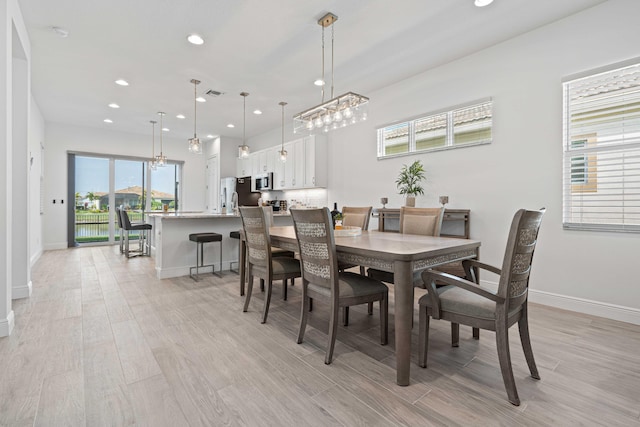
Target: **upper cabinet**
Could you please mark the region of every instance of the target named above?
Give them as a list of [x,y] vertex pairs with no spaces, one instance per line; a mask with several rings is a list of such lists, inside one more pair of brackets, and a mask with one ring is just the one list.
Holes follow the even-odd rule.
[[257,175],[273,171],[274,190],[283,190],[322,187],[327,187],[327,151],[326,138],[322,136],[309,136],[300,139],[294,140],[284,144],[284,148],[288,153],[286,162],[281,162],[279,154],[281,145],[252,153],[248,159],[238,159],[238,176]]

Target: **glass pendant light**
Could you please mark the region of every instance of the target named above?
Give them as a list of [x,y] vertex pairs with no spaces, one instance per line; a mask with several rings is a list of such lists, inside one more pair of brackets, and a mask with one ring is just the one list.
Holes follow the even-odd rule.
[[161,112],[157,112],[160,117],[160,153],[156,158],[156,165],[159,167],[164,167],[166,164],[167,160],[166,156],[163,155],[163,140],[162,136],[163,128],[163,116],[167,113]]
[[155,125],[157,122],[153,120],[149,121],[152,125],[152,155],[151,159],[149,163],[151,170],[155,170],[157,169],[155,152]]
[[287,152],[284,148],[284,108],[287,103],[283,101],[282,100],[279,104],[282,108],[282,142],[281,149],[279,152],[279,158],[283,163],[287,161]]
[[239,148],[239,158],[248,158],[250,151],[249,147],[246,143],[246,97],[250,94],[246,92],[241,92],[240,94],[243,98],[243,144]]
[[197,104],[196,100],[197,96],[197,85],[200,84],[200,80],[192,79],[190,82],[194,84],[194,137],[188,140],[189,144],[189,151],[196,154],[202,154],[202,146],[200,140],[197,136],[196,131],[196,122]]

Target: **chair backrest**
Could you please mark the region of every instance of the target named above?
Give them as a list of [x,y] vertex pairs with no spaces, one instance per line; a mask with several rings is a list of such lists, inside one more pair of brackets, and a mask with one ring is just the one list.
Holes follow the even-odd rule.
[[372,210],[372,206],[366,207],[352,207],[344,206],[342,212],[343,218],[342,222],[343,226],[354,226],[361,227],[362,230],[368,230],[369,222],[371,215]]
[[440,235],[444,212],[444,208],[419,208],[402,206],[400,210],[400,233],[409,234],[413,234],[439,237]]
[[253,207],[239,207],[242,220],[246,243],[248,250],[248,259],[251,264],[264,267],[269,270],[271,266],[271,251],[269,231],[267,225],[265,217],[265,211],[260,207],[257,206]]
[[131,228],[131,224],[127,211],[123,208],[121,206],[120,213],[121,221],[123,229],[128,230],[132,229]]
[[271,227],[274,225],[273,212],[273,208],[270,206],[263,206],[262,209],[264,210],[265,214],[265,219],[267,228]]
[[526,301],[533,254],[536,246],[539,229],[545,209],[543,208],[537,211],[518,210],[514,216],[508,237],[497,294],[507,300],[507,309],[511,310]]
[[332,297],[336,299],[339,295],[338,288],[338,268],[332,222],[329,210],[327,207],[318,209],[290,209],[300,250],[299,254],[301,262],[302,277],[304,281],[331,289]]
[[116,217],[118,226],[121,230],[123,228],[122,219],[122,213],[121,215],[122,206],[118,206],[120,207],[116,207]]

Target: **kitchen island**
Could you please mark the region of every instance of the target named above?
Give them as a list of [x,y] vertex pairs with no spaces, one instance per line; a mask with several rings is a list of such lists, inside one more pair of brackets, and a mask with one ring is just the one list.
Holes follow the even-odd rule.
[[[219,244],[204,244],[204,264],[215,264],[216,273],[222,270],[229,270],[231,262],[238,262],[239,240],[230,238],[230,232],[239,230],[242,226],[240,215],[228,214],[215,214],[200,212],[172,212],[170,213],[153,213],[148,215],[148,222],[153,225],[151,243],[151,254],[155,259],[156,276],[160,279],[189,275],[189,268],[196,265],[196,244],[189,240],[189,233],[214,232],[222,235],[222,265],[220,267]],[[292,225],[291,215],[274,212],[274,226]]]

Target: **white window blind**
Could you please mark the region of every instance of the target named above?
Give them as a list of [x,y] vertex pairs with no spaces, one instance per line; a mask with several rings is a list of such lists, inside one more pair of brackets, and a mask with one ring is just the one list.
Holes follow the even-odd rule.
[[563,82],[564,117],[563,122],[563,227],[572,229],[640,232],[640,60],[634,64]]

